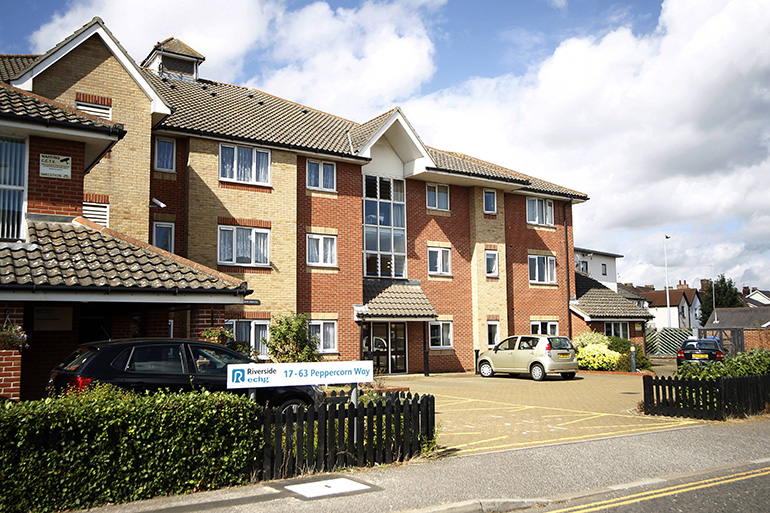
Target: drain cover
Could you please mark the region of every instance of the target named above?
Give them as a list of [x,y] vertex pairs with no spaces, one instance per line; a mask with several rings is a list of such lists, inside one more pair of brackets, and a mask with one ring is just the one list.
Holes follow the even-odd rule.
[[285,489],[292,492],[307,498],[315,498],[333,495],[346,494],[365,491],[370,489],[369,486],[344,478],[333,479],[302,484],[286,486]]

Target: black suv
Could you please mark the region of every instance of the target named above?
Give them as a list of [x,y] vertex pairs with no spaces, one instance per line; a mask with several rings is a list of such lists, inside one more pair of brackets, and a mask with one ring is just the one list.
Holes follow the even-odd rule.
[[[96,382],[108,383],[121,388],[137,391],[155,391],[159,390],[186,391],[201,388],[211,391],[226,391],[226,376],[227,364],[244,364],[256,362],[242,354],[218,344],[194,340],[167,339],[126,339],[88,343],[81,346],[71,354],[50,373],[49,384],[57,395],[70,388],[83,389]],[[257,400],[260,404],[285,409],[293,406],[318,404],[323,401],[324,393],[318,386],[293,386],[285,387],[256,388]],[[234,393],[247,394],[247,389],[233,389]]]

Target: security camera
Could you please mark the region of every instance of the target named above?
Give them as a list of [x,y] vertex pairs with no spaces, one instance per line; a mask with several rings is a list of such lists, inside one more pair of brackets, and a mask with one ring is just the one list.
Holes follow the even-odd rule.
[[161,208],[166,208],[167,205],[161,201],[156,198],[153,197],[151,201],[156,205]]

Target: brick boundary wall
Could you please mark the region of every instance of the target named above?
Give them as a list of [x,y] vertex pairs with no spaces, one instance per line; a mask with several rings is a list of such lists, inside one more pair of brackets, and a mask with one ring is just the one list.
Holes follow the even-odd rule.
[[0,350],[0,398],[4,398],[19,402],[20,396],[21,368],[21,352],[16,350]]

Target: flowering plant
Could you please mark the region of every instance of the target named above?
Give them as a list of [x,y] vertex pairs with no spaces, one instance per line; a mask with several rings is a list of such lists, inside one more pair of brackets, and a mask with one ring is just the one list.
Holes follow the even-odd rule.
[[233,330],[222,327],[209,327],[204,329],[200,333],[200,337],[211,340],[214,339],[221,343],[225,343],[226,341],[234,338]]
[[28,347],[27,340],[27,336],[22,327],[18,325],[5,324],[0,327],[0,349],[5,349],[18,350]]

